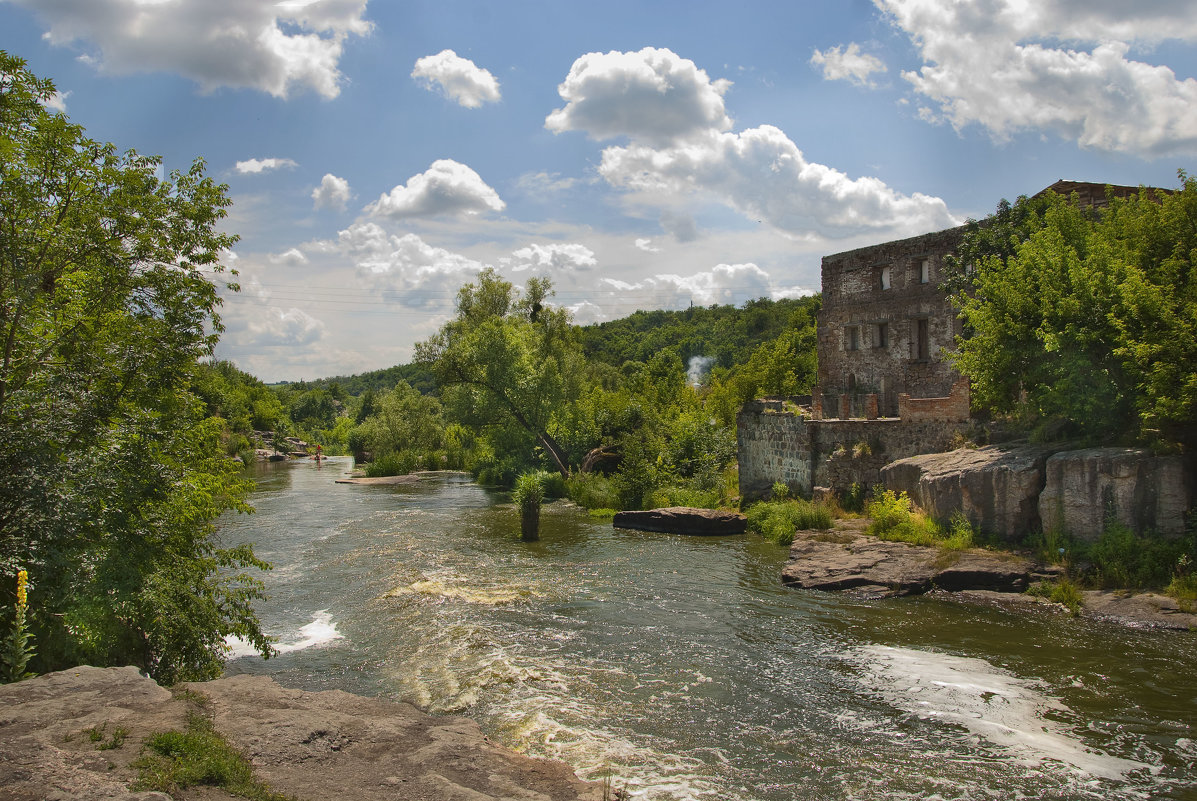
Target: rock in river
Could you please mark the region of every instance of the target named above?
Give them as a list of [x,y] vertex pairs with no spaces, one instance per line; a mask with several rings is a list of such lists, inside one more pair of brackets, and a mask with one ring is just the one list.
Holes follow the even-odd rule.
[[627,511],[616,513],[613,522],[614,527],[667,533],[706,536],[743,534],[746,529],[746,516],[734,512],[684,507],[672,507],[643,511]]
[[976,550],[945,552],[938,548],[913,546],[906,543],[885,541],[863,534],[864,520],[841,521],[835,530],[828,531],[797,531],[782,577],[784,583],[803,589],[842,590],[869,597],[882,597],[923,593],[935,588],[952,591],[967,590],[990,590],[1004,592],[1022,592],[1033,581],[1048,577],[1037,564],[1020,556]]

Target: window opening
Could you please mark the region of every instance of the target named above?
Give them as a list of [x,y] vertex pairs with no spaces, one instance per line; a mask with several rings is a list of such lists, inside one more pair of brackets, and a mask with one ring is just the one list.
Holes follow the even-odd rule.
[[929,283],[930,279],[930,259],[925,259],[921,261],[920,267],[919,278],[920,283]]
[[882,268],[880,276],[881,290],[889,290],[891,287],[891,266],[886,266]]
[[849,326],[847,329],[847,338],[846,349],[850,351],[854,351],[858,350],[860,346],[859,327],[855,326]]
[[925,360],[929,359],[929,321],[925,318],[917,319],[917,327],[916,358],[919,360]]
[[877,334],[876,347],[881,348],[888,348],[889,344],[889,340],[888,323],[882,322],[877,325]]

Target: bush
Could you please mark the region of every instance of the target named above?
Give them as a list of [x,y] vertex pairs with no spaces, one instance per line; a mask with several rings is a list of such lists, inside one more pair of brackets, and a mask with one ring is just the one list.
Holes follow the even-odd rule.
[[598,473],[579,474],[572,475],[565,481],[566,493],[569,498],[582,507],[589,509],[602,509],[607,508],[614,509],[618,507],[618,498],[611,480]]
[[824,506],[798,499],[793,500],[756,503],[747,510],[747,530],[785,547],[792,544],[795,532],[799,530],[816,529],[829,529],[832,525],[832,517],[830,511]]
[[883,490],[864,506],[866,513],[872,520],[865,532],[884,540],[902,541],[917,545],[931,546],[944,544],[943,532],[940,526],[921,512],[912,511],[911,502],[906,492],[896,494],[890,490]]
[[783,501],[788,499],[790,495],[790,488],[786,483],[778,481],[772,485],[770,497],[772,501]]
[[710,509],[718,508],[721,498],[721,491],[714,489],[702,489],[677,485],[655,489],[651,494],[648,505],[654,508],[659,508],[679,506]]
[[545,484],[549,474],[543,471],[522,473],[516,480],[512,496],[513,502],[519,507],[521,515],[521,529],[523,540],[538,540],[539,520],[540,511],[545,495]]
[[403,451],[395,453],[390,453],[379,456],[373,461],[367,464],[365,470],[367,477],[379,477],[409,474],[418,468],[420,460],[416,454],[410,451]]
[[1090,583],[1101,588],[1135,589],[1164,588],[1174,579],[1175,569],[1191,544],[1182,539],[1168,540],[1155,535],[1139,535],[1123,525],[1111,524],[1103,532],[1098,541],[1089,546],[1087,555],[1091,565],[1086,577]]
[[864,511],[866,492],[864,485],[854,482],[849,488],[838,500],[839,505],[845,512],[858,514]]
[[941,545],[950,550],[966,550],[973,547],[976,541],[976,533],[966,515],[961,510],[957,510],[951,516],[947,535]]

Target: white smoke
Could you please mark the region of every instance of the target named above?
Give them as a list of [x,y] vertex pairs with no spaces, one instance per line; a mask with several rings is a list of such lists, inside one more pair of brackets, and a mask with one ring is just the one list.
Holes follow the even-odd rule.
[[695,356],[690,358],[688,363],[687,374],[688,381],[691,386],[696,388],[701,385],[703,379],[717,359],[713,357],[699,356]]

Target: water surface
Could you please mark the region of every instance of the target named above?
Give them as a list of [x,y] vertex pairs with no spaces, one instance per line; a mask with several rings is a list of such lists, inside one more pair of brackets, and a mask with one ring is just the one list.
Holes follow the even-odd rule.
[[1044,610],[1023,613],[924,598],[869,601],[784,588],[779,581],[785,550],[754,537],[692,538],[617,530],[564,502],[545,506],[540,543],[521,543],[517,511],[503,497],[454,474],[394,487],[335,485],[351,463],[333,458],[321,466],[299,461],[258,468],[254,515],[229,515],[220,526],[228,543],[250,542],[276,568],[263,576],[271,598],[258,607],[264,626],[281,644],[275,660],[244,655],[229,662],[228,673],[265,673],[292,687],[343,690],[410,701],[433,712],[469,714],[496,740],[526,753],[563,759],[589,779],[609,771],[639,799],[1096,799],[1197,798],[1197,678],[1194,634],[1139,631],[1080,621]]

